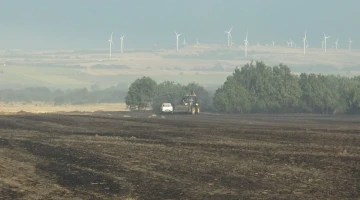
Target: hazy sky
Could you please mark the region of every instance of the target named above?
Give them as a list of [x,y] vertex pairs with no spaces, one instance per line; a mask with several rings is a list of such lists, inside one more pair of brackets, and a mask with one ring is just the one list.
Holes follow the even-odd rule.
[[285,45],[287,39],[291,38],[300,46],[305,28],[308,33],[308,40],[311,46],[320,46],[324,31],[328,35],[332,36],[328,41],[330,47],[336,38],[339,38],[339,48],[347,48],[349,36],[353,41],[353,48],[360,47],[360,29],[359,25],[360,11],[360,0],[260,0],[114,0],[0,0],[0,23],[2,27],[0,33],[0,49],[18,48],[23,49],[54,49],[63,48],[68,49],[107,48],[110,35],[113,30],[115,47],[119,47],[121,34],[126,34],[124,45],[129,48],[144,48],[153,47],[156,42],[161,47],[168,47],[176,42],[174,29],[183,33],[188,43],[195,43],[197,36],[200,42],[226,44],[227,37],[224,31],[235,25],[232,33],[234,44],[243,43],[247,28],[249,31],[249,39],[250,45],[259,42],[263,44],[269,43],[273,40],[278,44]]

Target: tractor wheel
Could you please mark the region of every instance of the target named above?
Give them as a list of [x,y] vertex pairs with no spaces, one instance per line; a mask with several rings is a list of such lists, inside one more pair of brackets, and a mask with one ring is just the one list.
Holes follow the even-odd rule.
[[200,107],[198,105],[196,108],[196,114],[200,114]]
[[196,111],[195,106],[192,106],[191,109],[191,114],[194,115],[196,114]]

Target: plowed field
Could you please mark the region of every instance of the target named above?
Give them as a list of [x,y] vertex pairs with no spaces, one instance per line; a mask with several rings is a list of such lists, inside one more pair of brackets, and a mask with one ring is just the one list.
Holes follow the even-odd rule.
[[203,114],[195,116],[187,115],[171,115],[155,116],[148,112],[102,112],[89,114],[21,114],[0,116],[0,199],[208,199],[360,199],[360,117],[352,116],[291,115],[231,115]]

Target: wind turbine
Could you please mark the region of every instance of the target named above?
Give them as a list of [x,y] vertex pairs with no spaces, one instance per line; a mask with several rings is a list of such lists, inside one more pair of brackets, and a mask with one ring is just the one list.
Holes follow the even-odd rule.
[[178,48],[179,36],[183,34],[182,33],[178,34],[174,29],[175,35],[176,33],[177,43],[177,50],[178,52]]
[[125,36],[124,34],[120,39],[121,39],[121,54],[123,54],[123,40]]
[[324,33],[324,48],[326,53],[326,43],[327,45],[326,41],[327,39],[331,37],[332,36],[326,36],[324,32],[323,35]]
[[187,44],[185,39],[184,37],[183,44],[185,47]]
[[322,40],[322,49],[324,49],[324,40]]
[[290,46],[290,42],[286,41],[287,43],[288,48]]
[[351,41],[350,37],[349,40],[349,50],[351,50],[351,45],[353,41]]
[[112,51],[112,45],[114,45],[113,41],[112,40],[112,39],[113,31],[110,38],[108,41],[110,45],[110,58],[112,54],[111,55]]
[[290,40],[290,47],[292,48],[294,43],[293,42],[291,38]]
[[306,49],[305,51],[306,47],[306,43],[307,39],[306,35],[306,31],[305,30],[305,35],[303,39],[304,51],[304,56],[306,53]]
[[276,42],[272,41],[272,45],[274,48],[275,43]]
[[231,36],[231,32],[233,28],[232,26],[229,31],[223,31],[228,34],[228,46],[230,46],[232,42],[231,43],[232,37]]
[[247,57],[247,52],[248,42],[247,37],[248,39],[248,33],[247,31],[246,37],[244,41],[245,53],[245,57]]
[[335,44],[335,48],[337,51],[338,47],[338,39],[334,42]]

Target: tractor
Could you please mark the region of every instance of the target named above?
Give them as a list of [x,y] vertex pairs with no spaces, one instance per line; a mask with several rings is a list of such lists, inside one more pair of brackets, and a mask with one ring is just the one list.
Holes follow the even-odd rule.
[[200,106],[196,95],[194,91],[191,91],[189,94],[184,96],[180,104],[174,106],[174,112],[177,113],[186,113],[194,115],[200,113]]

